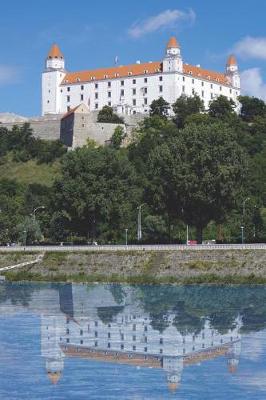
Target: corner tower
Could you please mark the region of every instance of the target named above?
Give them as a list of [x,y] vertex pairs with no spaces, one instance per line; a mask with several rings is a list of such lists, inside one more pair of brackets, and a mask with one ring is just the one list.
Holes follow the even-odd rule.
[[181,50],[180,45],[175,37],[171,37],[167,44],[165,58],[164,56],[163,63],[163,72],[178,72],[182,73],[183,71],[183,62],[181,54]]
[[240,89],[240,76],[237,61],[235,56],[234,55],[230,55],[228,58],[226,66],[226,75],[228,78],[232,86],[236,88]]
[[42,75],[42,115],[49,114],[57,114],[61,112],[61,98],[60,85],[63,79],[66,74],[65,67],[65,60],[63,55],[57,44],[53,44],[47,56],[45,63],[45,69]]

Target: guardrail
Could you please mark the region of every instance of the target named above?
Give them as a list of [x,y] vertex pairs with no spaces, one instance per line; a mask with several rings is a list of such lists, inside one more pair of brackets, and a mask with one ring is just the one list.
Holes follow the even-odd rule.
[[126,245],[106,245],[90,246],[86,245],[60,246],[6,246],[0,247],[0,253],[3,252],[105,252],[134,251],[183,251],[187,250],[192,251],[200,251],[207,250],[211,251],[218,250],[266,250],[266,244],[243,244],[199,245]]

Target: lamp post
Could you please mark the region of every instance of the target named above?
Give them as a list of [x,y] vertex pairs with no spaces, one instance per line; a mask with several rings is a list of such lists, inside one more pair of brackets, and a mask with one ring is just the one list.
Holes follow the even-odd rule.
[[241,239],[243,245],[244,243],[244,226],[241,226]]
[[144,205],[145,204],[141,204],[138,208],[137,206],[138,212],[138,221],[137,238],[139,242],[142,238],[142,218],[141,211],[142,213],[142,208]]
[[243,200],[242,207],[242,215],[243,225],[241,227],[241,234],[242,244],[244,244],[244,227],[245,211],[246,209],[245,208],[246,202],[250,200],[250,199],[248,196],[247,198]]
[[127,247],[128,244],[128,230],[126,227],[125,232],[125,243]]
[[45,206],[38,206],[40,207],[36,207],[33,211],[33,215],[32,213],[33,217],[34,222],[36,219],[36,212],[41,209],[45,209]]

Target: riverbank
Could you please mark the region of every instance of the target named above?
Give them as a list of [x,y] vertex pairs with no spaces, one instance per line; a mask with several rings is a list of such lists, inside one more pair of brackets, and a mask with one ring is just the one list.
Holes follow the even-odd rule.
[[[14,270],[4,273],[6,280],[13,281],[20,281],[24,280],[35,281],[64,282],[88,282],[147,283],[174,283],[178,284],[209,283],[241,284],[246,283],[266,284],[266,250],[210,250],[195,251],[188,249],[180,251],[118,251],[102,252],[98,251],[82,252],[46,252],[41,262],[18,270]],[[5,253],[0,253],[0,268],[19,263],[36,259],[36,253],[27,252]]]

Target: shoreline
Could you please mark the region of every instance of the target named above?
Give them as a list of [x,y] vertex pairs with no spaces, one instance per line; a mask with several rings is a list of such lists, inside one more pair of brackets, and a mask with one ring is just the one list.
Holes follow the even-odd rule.
[[[116,252],[112,251],[80,252],[46,252],[42,260],[38,263],[15,270],[7,271],[2,274],[7,281],[69,282],[78,283],[116,283],[141,284],[266,284],[266,250],[243,249],[233,250],[207,250],[197,251],[186,249],[181,252],[177,251],[137,251],[128,250]],[[31,261],[36,258],[36,252],[0,252],[0,267],[7,267],[13,264]]]

